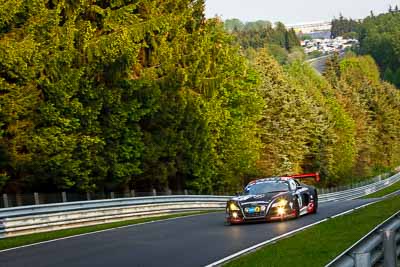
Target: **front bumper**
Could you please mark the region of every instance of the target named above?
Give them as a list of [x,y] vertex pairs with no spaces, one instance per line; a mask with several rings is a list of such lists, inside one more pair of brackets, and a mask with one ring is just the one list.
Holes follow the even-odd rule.
[[245,222],[244,218],[240,218],[240,217],[235,218],[228,216],[226,219],[226,221],[230,224],[241,224]]
[[269,210],[266,214],[265,216],[255,217],[244,216],[242,212],[237,212],[237,216],[233,216],[233,212],[227,212],[226,217],[226,219],[227,223],[232,224],[240,224],[248,222],[272,221],[274,221],[283,220],[295,218],[299,215],[297,215],[295,210],[286,210],[285,214],[281,214],[281,215],[277,214],[271,210]]

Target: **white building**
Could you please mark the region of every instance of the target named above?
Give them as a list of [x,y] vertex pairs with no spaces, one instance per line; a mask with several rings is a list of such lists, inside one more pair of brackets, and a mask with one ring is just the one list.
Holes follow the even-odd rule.
[[292,28],[298,33],[308,34],[309,33],[323,31],[330,31],[331,29],[331,22],[312,22],[310,23],[301,23],[297,24],[287,25],[288,28]]

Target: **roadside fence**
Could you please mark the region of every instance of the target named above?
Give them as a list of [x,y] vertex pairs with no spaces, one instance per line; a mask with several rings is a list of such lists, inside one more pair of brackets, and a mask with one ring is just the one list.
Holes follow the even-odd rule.
[[325,267],[370,267],[374,266],[397,267],[399,262],[398,258],[400,255],[400,211],[378,226],[356,243],[340,255]]
[[[178,191],[173,191],[169,189],[162,191],[158,191],[154,189],[149,192],[136,191],[132,189],[132,190],[124,192],[100,192],[92,193],[88,192],[84,193],[70,192],[61,192],[49,193],[35,192],[29,193],[9,194],[5,193],[1,194],[0,204],[0,208],[7,208],[23,206],[47,204],[72,202],[79,201],[86,201],[99,200],[114,199],[138,197],[159,196],[188,195],[203,195],[203,194],[195,191],[186,189]],[[370,179],[359,182],[355,182],[348,185],[328,188],[317,188],[319,195],[327,194],[349,190],[363,187],[367,185],[373,184],[383,180],[389,177],[392,173],[387,173]],[[209,195],[221,196],[234,195],[234,192],[214,192]]]
[[[165,215],[177,213],[209,210],[207,211],[223,210],[230,196],[190,195],[171,195],[158,196],[120,198],[84,201],[78,201],[15,207],[0,209],[0,238],[4,238],[14,236],[47,231],[92,225],[148,217]],[[377,191],[400,181],[400,173],[389,178],[367,185],[352,189],[331,193],[319,194],[319,202],[342,201],[349,200],[361,197]],[[68,201],[68,194],[66,198]]]

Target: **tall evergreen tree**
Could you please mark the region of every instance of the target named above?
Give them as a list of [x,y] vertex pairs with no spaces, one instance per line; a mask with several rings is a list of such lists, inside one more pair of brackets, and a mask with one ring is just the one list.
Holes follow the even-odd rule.
[[329,81],[332,87],[335,88],[338,86],[338,81],[340,76],[340,72],[339,57],[338,53],[334,53],[333,55],[326,60],[326,63],[324,73],[325,78]]
[[386,68],[386,69],[383,76],[384,80],[389,82],[394,83],[394,79],[395,81],[394,77],[395,77],[393,72],[391,68],[390,67]]

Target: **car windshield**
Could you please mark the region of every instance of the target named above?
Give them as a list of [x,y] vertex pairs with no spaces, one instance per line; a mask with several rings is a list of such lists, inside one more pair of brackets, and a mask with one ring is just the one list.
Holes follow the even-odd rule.
[[268,193],[275,192],[288,191],[289,189],[288,184],[285,182],[263,182],[265,183],[260,183],[252,185],[246,187],[244,191],[244,195],[255,195]]

